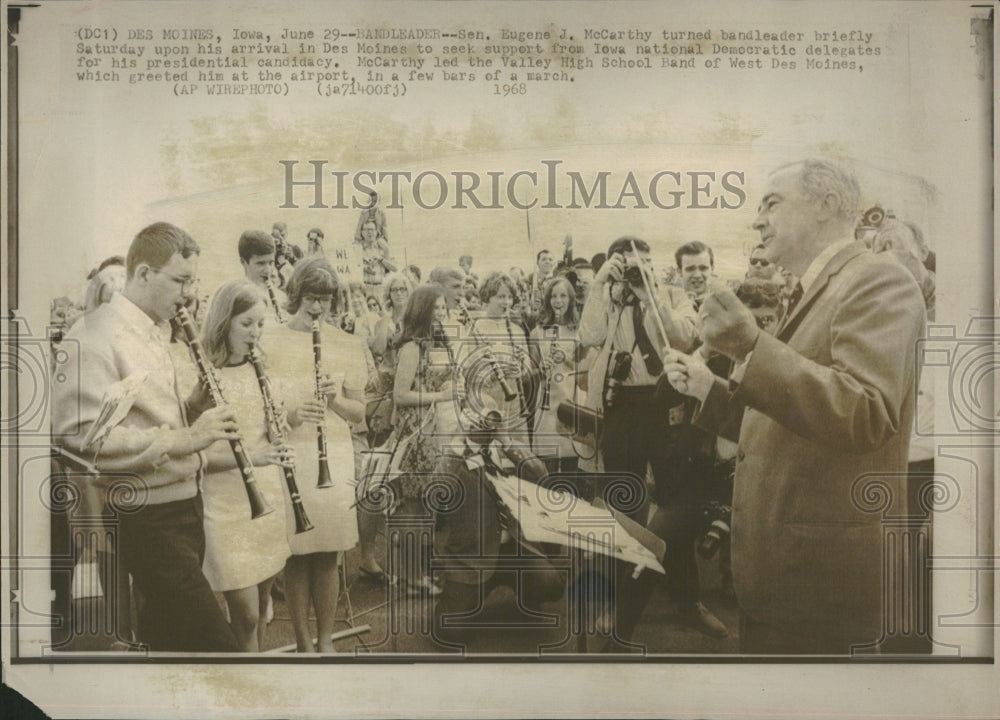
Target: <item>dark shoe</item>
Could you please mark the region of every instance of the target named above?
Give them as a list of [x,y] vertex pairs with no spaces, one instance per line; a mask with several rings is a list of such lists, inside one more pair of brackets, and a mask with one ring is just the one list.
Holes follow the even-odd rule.
[[411,595],[426,595],[430,597],[435,597],[442,594],[443,588],[436,584],[432,578],[426,575],[417,580],[407,579],[407,593]]
[[378,570],[374,571],[368,569],[363,566],[358,566],[359,577],[365,579],[375,582],[384,582],[386,579],[386,574],[380,567]]
[[377,583],[384,583],[393,586],[397,584],[397,577],[394,575],[388,575],[384,570],[380,569],[376,571],[369,570],[362,566],[358,566],[358,574],[359,578],[371,581]]
[[679,617],[684,624],[710,637],[721,638],[729,636],[728,630],[724,624],[701,603],[697,602],[682,608],[678,614]]

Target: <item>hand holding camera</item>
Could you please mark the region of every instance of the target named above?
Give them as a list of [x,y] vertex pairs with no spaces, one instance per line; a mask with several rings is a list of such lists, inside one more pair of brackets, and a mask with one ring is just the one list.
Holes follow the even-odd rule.
[[627,263],[624,257],[621,253],[614,253],[608,258],[595,275],[594,282],[600,284],[611,282],[621,282],[623,278],[623,274],[626,267]]
[[621,283],[620,290],[615,299],[626,305],[634,304],[636,298],[643,302],[648,302],[648,297],[645,281],[643,277],[643,269],[640,265],[641,259],[633,253],[626,257],[621,253],[613,253],[602,266],[595,277],[595,283]]

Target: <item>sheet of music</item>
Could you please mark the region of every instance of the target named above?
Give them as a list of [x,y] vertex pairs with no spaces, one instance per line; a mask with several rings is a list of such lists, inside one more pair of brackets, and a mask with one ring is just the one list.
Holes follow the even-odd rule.
[[[946,2],[675,2],[414,0],[42,2],[4,2],[8,41],[3,65],[4,218],[2,631],[5,682],[54,717],[869,717],[992,717],[997,714],[995,468],[998,422],[994,212],[995,4]],[[339,392],[349,397],[352,371],[330,366],[356,342],[341,329],[372,333],[385,304],[381,275],[417,266],[423,276],[468,254],[477,279],[518,269],[529,297],[540,254],[589,261],[623,235],[650,245],[649,278],[662,289],[678,282],[677,247],[698,240],[713,248],[713,276],[738,286],[760,237],[754,227],[771,171],[812,156],[831,159],[856,173],[869,243],[884,222],[913,222],[935,262],[936,312],[915,352],[925,388],[937,398],[927,425],[897,428],[929,447],[934,479],[918,503],[892,496],[885,477],[857,477],[855,505],[881,520],[884,558],[903,554],[920,569],[912,585],[885,571],[883,599],[930,624],[884,627],[883,637],[920,636],[921,653],[859,651],[832,659],[740,654],[740,605],[724,595],[718,557],[700,560],[702,601],[729,629],[721,640],[679,624],[659,583],[630,641],[607,647],[592,612],[572,603],[577,560],[610,557],[566,546],[551,563],[568,578],[566,594],[542,615],[525,612],[468,630],[466,642],[438,634],[429,621],[434,600],[364,578],[355,549],[341,553],[336,654],[296,654],[287,602],[275,597],[260,653],[152,652],[113,640],[122,629],[96,571],[107,523],[85,513],[78,492],[58,487],[51,428],[59,383],[73,377],[61,339],[84,314],[102,262],[126,254],[137,232],[160,220],[184,229],[198,244],[196,298],[200,323],[218,287],[245,277],[237,247],[242,232],[283,227],[288,273],[318,246],[343,286],[362,290],[337,297],[344,320],[323,334],[323,361]],[[144,383],[134,376],[105,396],[103,439],[128,412]],[[529,354],[485,319],[479,326],[500,363],[523,363]],[[552,537],[580,537],[562,528],[587,515],[562,506],[541,514]],[[197,373],[182,352],[173,355],[180,401],[187,398]],[[551,364],[566,354],[543,334],[537,376],[552,384]],[[276,359],[286,355],[267,343],[286,310],[268,312],[260,343]],[[458,362],[478,351],[483,337],[456,333]],[[91,447],[70,471],[85,480],[98,451]],[[346,465],[331,435],[330,464],[336,478]],[[424,520],[413,532],[435,534],[434,521]],[[374,244],[361,236],[369,223],[380,235]],[[433,432],[462,436],[436,419]],[[283,300],[289,275],[273,277]],[[576,437],[581,464],[591,451]],[[567,446],[554,432],[547,445]]]

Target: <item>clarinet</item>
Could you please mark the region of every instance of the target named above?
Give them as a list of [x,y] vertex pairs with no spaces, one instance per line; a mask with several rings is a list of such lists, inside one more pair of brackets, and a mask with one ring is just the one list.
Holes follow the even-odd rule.
[[[319,464],[317,488],[330,488],[333,484],[327,460],[327,442],[324,423],[321,421],[317,426],[318,465]],[[325,394],[320,390],[321,380],[321,327],[319,318],[314,318],[311,325],[314,367],[315,398],[325,403]]]
[[344,297],[345,302],[344,306],[348,309],[343,313],[338,327],[355,336],[358,332],[358,327],[361,320],[362,313],[351,289],[347,288]]
[[279,324],[285,323],[286,319],[281,309],[276,296],[272,281],[269,277],[265,282],[265,285],[271,305],[274,309],[276,319]]
[[554,333],[550,342],[548,358],[549,362],[549,367],[546,374],[546,383],[544,388],[541,406],[542,410],[550,410],[550,397],[554,360],[558,348],[559,326],[557,325],[553,327]]
[[531,410],[528,406],[524,391],[524,385],[522,377],[524,370],[523,363],[517,353],[517,347],[513,337],[509,313],[504,313],[505,326],[512,352],[518,359],[517,394],[520,396],[520,413],[522,417],[530,417]]
[[470,323],[470,333],[476,343],[484,348],[484,357],[488,363],[504,394],[505,401],[509,402],[518,397],[518,393],[511,387],[505,376],[503,369],[494,355],[488,344],[483,340],[481,336],[475,328],[474,323]]
[[[285,434],[281,425],[271,391],[270,379],[266,376],[261,355],[256,346],[250,351],[248,357],[256,374],[264,404],[265,417],[271,437],[284,442]],[[293,467],[285,465],[282,469],[292,505],[295,523],[295,533],[299,534],[314,528],[305,511],[298,488]]]
[[[180,325],[197,367],[201,379],[208,389],[214,404],[219,407],[224,406],[226,403],[213,368],[207,358],[198,338],[191,318],[186,308],[182,307],[178,311],[176,317]],[[252,463],[240,437],[228,439],[230,444],[247,493],[252,518],[256,519],[273,511],[264,498],[257,484]]]

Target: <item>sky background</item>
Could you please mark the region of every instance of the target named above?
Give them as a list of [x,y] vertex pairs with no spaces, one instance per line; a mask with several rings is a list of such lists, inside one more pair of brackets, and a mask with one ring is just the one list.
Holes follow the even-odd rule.
[[[682,242],[698,239],[714,246],[722,275],[742,275],[744,251],[757,239],[750,226],[768,170],[792,160],[820,154],[847,161],[858,171],[866,207],[876,202],[922,224],[938,256],[937,323],[961,337],[971,317],[995,315],[992,192],[991,72],[970,31],[974,10],[962,3],[912,2],[681,3],[669,2],[343,2],[240,3],[220,2],[57,2],[22,11],[19,45],[19,308],[26,334],[43,335],[51,297],[82,294],[86,272],[110,254],[124,253],[137,230],[162,219],[185,227],[200,243],[203,290],[240,274],[235,245],[241,231],[286,221],[292,241],[302,242],[309,227],[321,226],[329,243],[352,234],[358,213],[345,210],[283,210],[282,160],[326,159],[337,170],[540,171],[540,160],[562,160],[564,170],[644,176],[658,170],[744,171],[748,202],[739,210],[532,210],[530,246],[522,211],[423,210],[388,211],[394,251],[426,269],[466,252],[476,256],[476,271],[530,264],[540,246],[558,251],[564,233],[572,233],[578,254],[588,257],[625,232],[645,237],[662,265]],[[412,86],[406,99],[320,98],[303,87],[288,98],[174,96],[160,86],[77,83],[74,28],[110,25],[120,28],[200,27],[315,28],[331,26],[547,29],[656,29],[873,32],[883,56],[857,73],[720,70],[579,73],[575,83],[532,87],[524,97],[496,98],[488,84]],[[655,698],[661,713],[704,716],[733,696],[741,709],[767,717],[814,707],[816,697],[837,716],[850,716],[855,702],[878,695],[897,714],[977,713],[976,699],[997,682],[993,665],[932,666],[739,664],[723,667],[632,665],[611,674],[606,666],[578,664],[573,669],[504,664],[502,684],[490,665],[437,667],[393,665],[391,700],[433,715],[460,678],[466,717],[488,707],[511,706],[545,712],[587,714],[613,700],[616,716],[641,715]],[[238,713],[238,705],[310,705],[304,712],[327,715],[369,708],[382,686],[361,665],[297,666],[286,672],[250,673],[247,665],[132,665],[115,668],[115,684],[141,688],[142,711],[173,718]],[[954,510],[935,521],[935,550],[964,562],[994,545],[989,510],[994,504],[991,450],[963,447],[939,459],[963,489]],[[947,617],[940,635],[969,655],[994,652],[991,629],[978,622],[993,608],[989,580],[961,567],[935,584],[935,608]],[[107,683],[95,682],[89,666],[59,667],[19,665],[9,668],[32,696],[102,714]],[[26,508],[22,554],[44,556],[48,548],[47,513]],[[47,612],[49,590],[45,573],[26,573],[20,592]],[[948,376],[939,378],[936,432],[951,428]],[[18,478],[30,492],[49,468],[45,438],[39,439],[33,473]],[[21,627],[21,646],[39,652],[48,634],[43,624]],[[203,707],[176,708],[179,697]],[[958,676],[948,692],[930,692]]]
[[[22,87],[22,235],[30,251],[24,267],[58,256],[60,264],[46,271],[54,295],[73,293],[89,269],[109,255],[124,252],[136,231],[150,222],[167,219],[189,230],[203,248],[201,273],[209,287],[239,271],[234,245],[241,231],[286,221],[290,239],[303,245],[309,227],[323,227],[329,245],[352,236],[357,210],[278,209],[284,198],[282,160],[300,160],[299,172],[309,171],[308,159],[329,160],[328,169],[422,172],[544,170],[540,160],[562,160],[561,170],[576,170],[589,179],[607,170],[614,193],[629,170],[642,181],[659,170],[743,172],[748,200],[740,210],[531,210],[529,245],[524,212],[509,206],[503,210],[423,210],[403,195],[404,211],[388,211],[394,254],[427,269],[469,251],[479,270],[531,265],[538,248],[560,249],[563,235],[572,233],[578,255],[589,257],[626,232],[650,240],[658,262],[668,263],[676,246],[697,238],[715,247],[721,275],[740,276],[756,234],[749,229],[767,172],[783,162],[814,154],[850,161],[861,175],[865,207],[877,202],[921,223],[936,248],[944,231],[959,227],[963,236],[982,231],[981,201],[969,172],[976,173],[983,98],[968,21],[961,13],[943,13],[935,23],[906,4],[867,5],[864,23],[816,22],[814,5],[730,7],[724,13],[630,2],[635,23],[600,3],[586,3],[587,23],[558,21],[580,7],[562,3],[490,5],[495,26],[527,30],[587,27],[697,29],[763,30],[860,29],[871,32],[883,55],[859,73],[716,70],[629,72],[611,69],[579,74],[575,83],[531,87],[524,97],[494,98],[487,84],[438,83],[411,87],[406,99],[320,98],[304,87],[287,98],[176,97],[157,85],[82,84],[75,80],[74,23],[136,27],[210,25],[216,9],[220,31],[237,23],[223,18],[221,6],[174,3],[158,16],[147,7],[112,2],[74,7],[43,7],[22,17],[21,66],[51,68]],[[481,27],[479,6],[465,3],[375,4],[359,12],[340,4],[337,13],[305,2],[280,13],[250,2],[241,6],[238,24],[278,34],[281,27],[382,26],[373,19],[384,13],[394,24],[422,26],[426,7],[445,8],[452,28]],[[930,42],[947,48],[930,57],[925,51]]]

